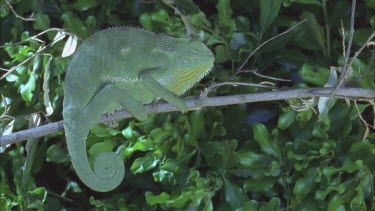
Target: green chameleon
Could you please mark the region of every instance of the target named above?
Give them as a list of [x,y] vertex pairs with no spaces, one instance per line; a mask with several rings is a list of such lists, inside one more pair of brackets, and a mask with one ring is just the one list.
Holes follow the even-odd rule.
[[92,125],[98,122],[102,114],[120,108],[124,108],[139,120],[147,119],[147,113],[143,105],[151,102],[156,98],[161,98],[174,105],[182,112],[187,112],[187,107],[185,103],[179,96],[196,83],[212,69],[214,58],[213,54],[202,42],[189,38],[177,38],[162,34],[158,34],[139,28],[120,27],[100,31],[85,41],[74,54],[67,71],[65,81],[63,111],[65,132],[69,154],[75,171],[84,184],[96,191],[107,192],[117,187],[121,182],[125,173],[123,160],[113,152],[100,153],[95,159],[91,169],[86,150],[86,138]]

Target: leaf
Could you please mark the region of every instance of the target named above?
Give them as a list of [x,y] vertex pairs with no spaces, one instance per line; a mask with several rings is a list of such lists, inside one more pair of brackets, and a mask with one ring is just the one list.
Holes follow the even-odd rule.
[[50,146],[47,151],[47,156],[46,160],[49,162],[58,163],[66,163],[70,161],[69,157],[67,155],[67,151],[65,150],[63,150],[62,144],[55,144],[51,146]]
[[226,201],[229,205],[232,210],[239,208],[243,203],[244,201],[244,196],[242,190],[236,185],[232,183],[224,177],[223,179],[225,192],[225,199]]
[[312,12],[308,11],[304,11],[301,16],[301,18],[302,20],[307,19],[307,22],[305,22],[306,30],[305,36],[310,37],[313,39],[306,38],[309,40],[314,42],[314,44],[317,44],[323,52],[325,56],[327,51],[325,47],[325,39],[323,27],[319,24],[315,16]]
[[279,210],[280,206],[280,199],[275,197],[273,197],[268,203],[264,204],[259,207],[259,211],[275,211]]
[[331,198],[331,199],[328,203],[327,210],[328,210],[345,211],[346,209],[345,208],[344,201],[341,195],[340,194],[336,194],[335,196]]
[[77,1],[72,5],[74,9],[81,11],[86,11],[97,6],[97,1],[95,0],[79,0]]
[[99,142],[92,145],[89,150],[89,154],[95,157],[101,153],[104,152],[112,152],[115,146],[115,144],[111,141],[102,141],[104,142]]
[[321,5],[320,1],[316,0],[289,0],[294,3],[294,2],[297,3],[306,4],[310,4]]
[[164,203],[171,198],[169,194],[164,192],[163,191],[160,195],[156,196],[151,193],[152,192],[147,191],[145,194],[145,196],[147,203],[148,203],[152,206],[156,204],[162,204]]
[[88,32],[86,28],[83,23],[83,21],[76,17],[75,16],[72,11],[69,11],[62,14],[61,18],[63,21],[64,22],[63,27],[65,29],[67,29],[73,33],[84,39],[88,37]]
[[222,28],[222,32],[226,34],[227,36],[231,36],[231,35],[235,28],[235,22],[232,18],[232,11],[229,0],[219,0],[216,6],[216,7],[218,11],[219,26]]
[[317,170],[313,168],[309,168],[304,176],[304,177],[299,178],[296,182],[293,191],[293,193],[297,195],[304,195],[309,193],[313,188],[316,184],[316,183],[314,180],[316,176],[318,176]]
[[281,159],[281,154],[278,147],[271,141],[270,136],[267,130],[267,129],[264,125],[259,123],[255,123],[253,126],[254,139],[258,142],[261,148],[262,152],[263,152],[268,155],[274,156],[276,158]]
[[67,36],[65,32],[61,30],[59,30],[56,34],[54,38],[53,37],[52,45],[53,45],[62,40]]
[[100,124],[96,124],[92,126],[91,131],[95,136],[102,137],[109,137],[114,136],[120,133],[120,131],[115,128],[106,127],[106,126]]
[[35,75],[31,73],[28,82],[26,84],[22,84],[19,88],[19,90],[21,94],[23,100],[27,102],[31,102],[32,101],[33,93],[34,90],[36,85],[35,83],[36,83],[34,76]]
[[295,111],[288,111],[279,116],[278,125],[278,129],[279,127],[282,131],[283,130],[287,128],[295,121],[297,114]]
[[153,141],[144,137],[139,137],[135,144],[131,147],[127,147],[125,150],[126,155],[129,156],[133,154],[134,152],[139,151],[147,151],[154,150],[155,148]]
[[159,160],[154,159],[154,158],[151,154],[147,154],[146,156],[139,158],[136,159],[133,163],[130,169],[134,174],[139,173],[145,172],[154,168],[159,162]]
[[45,14],[40,13],[36,13],[34,16],[35,22],[33,25],[33,28],[36,30],[46,30],[50,28],[50,22],[49,17]]
[[[22,187],[23,191],[25,191],[32,187],[32,176],[31,169],[32,169],[36,154],[38,145],[38,140],[27,140],[25,149],[26,147],[27,154],[24,166],[23,167],[22,183]],[[39,126],[40,124],[41,119],[40,114],[33,114],[28,116],[29,122],[29,127],[31,128]]]
[[[318,110],[321,115],[325,115],[327,114],[329,110],[333,105],[336,100],[334,98],[328,97],[320,97],[318,103]],[[331,67],[329,76],[324,86],[325,87],[334,87],[338,81],[337,72],[336,68]]]
[[71,55],[75,52],[77,44],[77,38],[74,36],[69,36],[64,46],[64,48],[62,54],[62,58],[67,57]]
[[50,116],[53,112],[53,108],[49,97],[49,85],[51,72],[50,69],[50,65],[53,58],[52,56],[48,56],[47,62],[44,69],[45,69],[44,73],[43,84],[43,89],[44,93],[43,98],[44,105],[46,108],[46,116]]
[[266,191],[271,189],[277,181],[278,179],[278,177],[264,177],[261,179],[256,180],[254,179],[250,179],[246,180],[243,187],[245,191],[246,192],[250,191],[255,192],[262,191]]
[[198,111],[193,111],[190,116],[191,126],[191,130],[190,135],[195,139],[201,138],[204,134],[205,130],[205,123],[204,112],[200,110],[196,110]]
[[48,194],[46,189],[42,187],[39,187],[33,190],[28,192],[27,194],[29,199],[31,203],[28,204],[27,208],[32,209],[30,208],[35,208],[39,210],[41,210],[43,209],[45,205],[44,204],[46,200]]
[[260,8],[260,14],[261,36],[262,36],[269,27],[273,21],[274,21],[278,14],[281,6],[282,0],[259,0]]
[[314,71],[313,67],[309,64],[306,63],[299,69],[298,74],[301,76],[305,83],[310,83],[316,86],[320,87],[324,86],[325,82],[326,82],[329,75],[329,70],[326,68],[318,68],[317,71]]

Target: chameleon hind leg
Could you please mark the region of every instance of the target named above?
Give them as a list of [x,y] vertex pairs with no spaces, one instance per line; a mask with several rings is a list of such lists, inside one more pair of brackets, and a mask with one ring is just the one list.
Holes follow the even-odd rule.
[[[98,93],[95,96],[88,104],[84,110],[89,116],[98,113],[103,114],[105,111],[105,109],[111,102],[116,101],[137,119],[140,120],[145,120],[147,117],[147,111],[144,109],[143,104],[137,101],[129,94],[125,91],[121,90],[113,85],[112,84],[108,84]],[[100,116],[92,120],[96,122],[99,120]]]

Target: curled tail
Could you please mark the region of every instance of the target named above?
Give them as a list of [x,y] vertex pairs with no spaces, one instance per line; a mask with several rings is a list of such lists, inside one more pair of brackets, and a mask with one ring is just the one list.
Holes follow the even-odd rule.
[[86,138],[89,132],[90,127],[84,127],[82,126],[89,123],[85,122],[81,122],[83,118],[75,117],[81,120],[80,122],[70,121],[64,123],[66,138],[68,149],[73,166],[77,174],[83,183],[90,188],[95,191],[102,192],[107,192],[112,190],[118,186],[123,179],[125,172],[123,160],[115,153],[111,152],[105,152],[98,155],[95,159],[93,165],[93,170],[90,166],[87,155],[86,148]]

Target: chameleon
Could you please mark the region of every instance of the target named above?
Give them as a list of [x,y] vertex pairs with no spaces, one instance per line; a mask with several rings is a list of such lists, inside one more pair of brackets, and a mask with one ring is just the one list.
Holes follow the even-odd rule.
[[125,172],[124,161],[114,152],[103,152],[96,157],[91,167],[86,150],[86,140],[92,125],[97,123],[103,114],[118,109],[125,109],[137,119],[141,121],[147,119],[147,112],[143,106],[160,98],[172,104],[179,110],[183,112],[187,112],[187,106],[180,96],[211,71],[214,61],[214,55],[204,43],[192,38],[180,38],[161,33],[158,34],[141,28],[125,27],[118,27],[103,30],[95,33],[83,42],[72,56],[65,77],[63,108],[64,127],[67,146],[73,167],[80,180],[91,189],[98,192],[108,192],[119,186],[123,179]]

